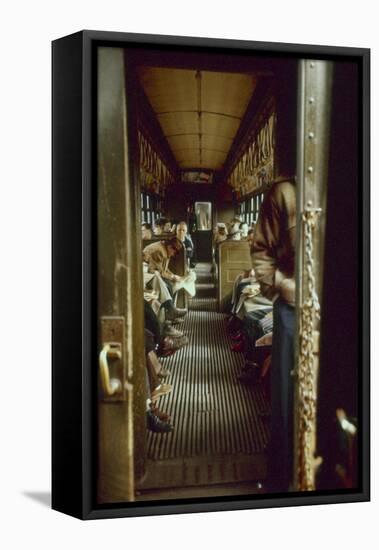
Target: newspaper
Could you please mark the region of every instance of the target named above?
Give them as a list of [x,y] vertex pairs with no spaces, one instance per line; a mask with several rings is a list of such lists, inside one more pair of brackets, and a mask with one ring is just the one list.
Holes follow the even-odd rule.
[[183,289],[192,297],[194,297],[196,293],[195,283],[196,279],[196,273],[192,270],[190,270],[189,273],[178,281],[173,284],[173,292],[175,293],[181,289]]

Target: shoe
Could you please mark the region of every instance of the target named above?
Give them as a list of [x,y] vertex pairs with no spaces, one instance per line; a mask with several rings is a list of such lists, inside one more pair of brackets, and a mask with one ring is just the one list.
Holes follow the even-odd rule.
[[186,345],[190,342],[189,341],[187,337],[183,335],[184,336],[175,338],[166,336],[161,343],[160,350],[160,355],[166,356],[165,355],[165,353],[169,351],[176,351],[185,345]]
[[171,325],[166,325],[164,329],[164,334],[165,336],[176,337],[182,337],[184,334],[180,331],[176,329],[170,324]]
[[174,339],[170,337],[166,336],[161,342],[158,351],[158,355],[161,356],[165,357],[173,353],[178,349],[174,342]]
[[169,320],[173,320],[177,318],[181,318],[185,316],[189,310],[181,308],[177,308],[174,306],[172,306],[166,313],[166,319]]
[[261,382],[261,369],[257,363],[248,363],[242,371],[238,378],[240,382],[253,385],[257,384]]
[[158,376],[160,379],[164,379],[170,376],[171,374],[171,373],[167,368],[163,367],[159,370]]
[[233,315],[228,318],[227,319],[226,329],[229,334],[231,334],[237,332],[241,330],[241,320],[237,317]]
[[185,321],[185,319],[183,318],[178,317],[178,318],[173,319],[171,322],[173,325],[180,324],[184,323]]
[[151,394],[151,401],[155,401],[161,397],[171,392],[172,390],[172,386],[168,384],[165,384],[161,383],[157,388],[155,388]]
[[231,351],[236,352],[243,352],[244,350],[244,341],[241,341],[235,344],[231,347]]
[[150,408],[153,414],[159,418],[161,420],[165,422],[170,422],[171,420],[171,416],[167,413],[163,411],[160,411],[157,406],[153,403],[151,403]]
[[172,337],[174,344],[175,348],[178,349],[185,346],[186,345],[188,345],[189,341],[188,337],[184,335],[180,337]]
[[241,373],[243,372],[250,371],[253,369],[261,369],[260,363],[257,361],[253,359],[245,359],[245,362],[241,369]]
[[157,416],[150,410],[146,412],[147,416],[147,429],[155,433],[168,433],[172,431],[173,430],[173,426],[167,422],[162,420]]

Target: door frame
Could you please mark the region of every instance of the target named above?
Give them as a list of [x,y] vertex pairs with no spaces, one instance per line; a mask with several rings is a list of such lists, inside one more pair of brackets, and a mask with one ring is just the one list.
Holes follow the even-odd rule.
[[[307,45],[282,44],[181,37],[162,37],[149,35],[96,31],[84,31],[54,42],[54,87],[68,91],[73,102],[61,111],[57,95],[53,95],[55,122],[63,122],[61,127],[56,126],[53,173],[55,189],[59,190],[63,180],[67,187],[53,199],[62,198],[60,209],[64,206],[70,209],[72,224],[68,227],[57,209],[55,213],[55,235],[63,235],[61,249],[55,248],[54,269],[66,275],[55,276],[54,297],[54,316],[62,321],[53,328],[55,350],[54,365],[54,411],[53,424],[56,435],[54,441],[53,484],[53,508],[87,519],[201,511],[233,510],[305,504],[304,496],[248,501],[189,503],[177,503],[161,506],[146,504],[142,507],[130,506],[123,504],[109,508],[97,507],[94,500],[95,456],[94,451],[96,440],[94,428],[96,404],[94,399],[96,384],[93,367],[97,362],[97,332],[94,320],[95,266],[93,253],[96,237],[93,215],[95,211],[94,191],[96,152],[94,140],[96,73],[93,61],[96,48],[102,44],[124,47],[137,45],[170,48],[176,47],[239,51],[278,52],[282,55],[301,57],[333,56],[337,60],[351,59],[358,62],[361,70],[362,100],[362,163],[359,174],[362,178],[361,237],[362,255],[361,259],[365,266],[369,266],[369,174],[370,110],[369,97],[370,51],[366,49]],[[362,484],[355,493],[306,495],[306,504],[367,501],[369,497],[369,414],[370,410],[369,353],[369,270],[364,268],[362,284],[363,313],[362,318],[364,339],[363,352],[363,368],[361,392],[367,396],[362,405],[362,416],[365,420],[361,454]],[[68,290],[78,306],[73,313],[66,298]],[[70,327],[70,341],[61,329],[65,321]],[[62,474],[67,464],[67,452],[70,456],[70,475]],[[62,435],[71,425],[75,417],[75,425],[68,437]],[[72,406],[67,411],[66,394],[71,396]],[[67,254],[76,261],[69,265],[64,261]],[[71,124],[65,125],[68,116]],[[79,130],[72,140],[75,129]],[[74,360],[66,362],[69,356]],[[69,155],[70,165],[66,162]]]

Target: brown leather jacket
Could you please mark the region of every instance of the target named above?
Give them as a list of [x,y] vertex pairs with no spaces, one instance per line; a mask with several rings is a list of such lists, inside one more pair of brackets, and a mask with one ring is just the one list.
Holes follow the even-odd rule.
[[262,294],[270,299],[275,299],[279,294],[290,303],[295,304],[295,287],[294,282],[296,235],[296,189],[293,181],[281,179],[275,182],[262,203],[254,234],[254,241],[252,247],[252,259],[257,281],[260,283]]

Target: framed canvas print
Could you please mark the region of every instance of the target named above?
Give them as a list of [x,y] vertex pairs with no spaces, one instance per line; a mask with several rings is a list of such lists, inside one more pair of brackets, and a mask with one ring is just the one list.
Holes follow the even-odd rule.
[[53,508],[83,519],[362,501],[369,497],[369,50],[347,48],[85,31],[53,41]]

